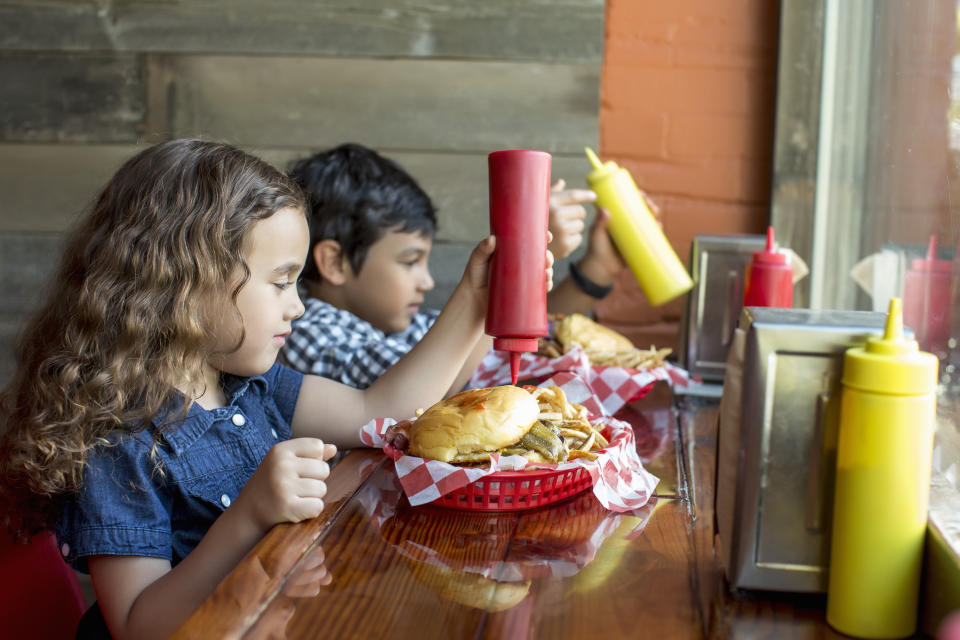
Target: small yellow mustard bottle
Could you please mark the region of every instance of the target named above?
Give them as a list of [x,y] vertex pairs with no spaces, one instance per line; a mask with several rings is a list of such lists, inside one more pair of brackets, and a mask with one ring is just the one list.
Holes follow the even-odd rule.
[[659,226],[629,172],[612,161],[602,163],[592,149],[584,148],[593,170],[587,176],[587,183],[597,196],[596,204],[610,212],[609,232],[622,256],[632,271],[651,305],[658,306],[683,294],[692,288],[693,283],[688,273]]
[[919,350],[916,340],[904,339],[901,299],[891,299],[884,335],[869,338],[864,346],[848,349],[844,357],[826,621],[836,630],[858,638],[902,638],[914,635],[917,625],[917,607],[926,524],[936,406],[937,357]]

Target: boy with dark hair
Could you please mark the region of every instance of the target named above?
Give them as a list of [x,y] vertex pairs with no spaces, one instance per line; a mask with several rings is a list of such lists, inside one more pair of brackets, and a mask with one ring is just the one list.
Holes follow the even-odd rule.
[[[433,203],[412,177],[395,162],[359,144],[345,144],[294,162],[290,174],[306,194],[311,247],[303,274],[305,313],[293,323],[293,330],[281,352],[282,361],[301,371],[328,377],[358,388],[367,388],[423,338],[439,312],[419,309],[426,293],[435,286],[427,265],[437,221]],[[604,296],[623,264],[606,233],[606,214],[600,213],[590,235],[590,245],[579,269],[547,296],[550,312],[588,312],[599,297]],[[578,246],[586,213],[581,203],[595,199],[592,190],[564,190],[561,180],[551,193],[551,247],[566,255]],[[493,342],[488,338],[481,340],[448,393],[461,390]]]

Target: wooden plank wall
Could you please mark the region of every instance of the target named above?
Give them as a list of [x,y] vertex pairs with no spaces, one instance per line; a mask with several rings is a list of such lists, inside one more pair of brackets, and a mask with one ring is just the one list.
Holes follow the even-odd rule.
[[350,2],[294,0],[120,1],[72,1],[20,0],[0,5],[0,385],[10,376],[12,338],[37,300],[37,293],[56,261],[63,233],[117,167],[143,145],[170,138],[198,136],[237,144],[284,168],[291,159],[349,140],[366,144],[399,161],[420,181],[439,208],[440,226],[431,266],[438,286],[426,302],[440,307],[458,280],[470,248],[487,232],[486,153],[501,148],[539,148],[554,154],[554,176],[582,186],[585,169],[581,148],[597,144],[600,76],[604,33],[604,0],[357,0]]

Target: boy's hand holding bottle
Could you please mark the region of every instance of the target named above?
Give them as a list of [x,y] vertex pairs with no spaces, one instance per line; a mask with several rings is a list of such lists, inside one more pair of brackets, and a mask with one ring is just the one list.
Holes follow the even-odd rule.
[[[587,212],[582,203],[596,202],[596,193],[589,189],[566,189],[564,180],[560,179],[551,187],[549,213],[549,228],[553,236],[548,246],[557,259],[566,258],[582,244]],[[610,212],[598,207],[594,221],[589,231],[585,254],[577,266],[591,281],[604,286],[610,285],[626,265],[608,233]],[[641,190],[643,196],[661,228],[660,207]]]

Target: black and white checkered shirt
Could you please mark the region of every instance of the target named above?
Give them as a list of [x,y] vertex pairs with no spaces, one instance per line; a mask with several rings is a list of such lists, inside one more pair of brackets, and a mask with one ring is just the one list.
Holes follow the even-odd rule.
[[292,331],[280,353],[280,361],[302,372],[326,377],[356,388],[367,388],[423,338],[440,313],[434,310],[416,314],[406,330],[388,335],[351,313],[315,298],[305,297],[305,313],[293,322]]

